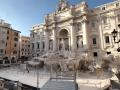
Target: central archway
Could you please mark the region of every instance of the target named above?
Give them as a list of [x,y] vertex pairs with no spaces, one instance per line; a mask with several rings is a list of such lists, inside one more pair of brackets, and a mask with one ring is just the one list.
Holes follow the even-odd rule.
[[63,37],[67,37],[68,35],[68,31],[66,29],[62,29],[59,33],[59,36]]
[[59,33],[59,50],[69,50],[69,41],[68,34],[68,30],[64,29],[62,29]]

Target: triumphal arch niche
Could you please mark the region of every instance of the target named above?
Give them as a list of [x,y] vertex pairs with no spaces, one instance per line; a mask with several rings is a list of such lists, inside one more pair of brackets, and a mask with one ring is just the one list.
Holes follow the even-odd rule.
[[73,51],[83,49],[87,49],[88,47],[88,40],[87,22],[88,14],[87,16],[88,11],[88,7],[86,3],[85,2],[81,2],[80,4],[73,6],[75,5],[69,5],[67,1],[65,0],[60,0],[59,3],[57,10],[53,13],[49,14],[45,17],[45,49],[46,51],[53,50],[53,51],[64,50]]
[[69,46],[69,38],[68,33],[69,35],[68,30],[64,29],[62,29],[62,31],[61,29],[59,33],[58,40],[59,50],[69,50],[70,49]]

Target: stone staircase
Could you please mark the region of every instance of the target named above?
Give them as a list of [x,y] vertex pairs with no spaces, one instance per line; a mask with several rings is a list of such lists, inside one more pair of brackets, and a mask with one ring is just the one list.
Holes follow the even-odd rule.
[[58,80],[52,79],[53,80],[49,80],[40,90],[75,90],[74,83],[73,81],[62,80]]
[[75,90],[74,78],[73,73],[74,72],[63,71],[59,72],[58,73],[57,71],[56,76],[54,79],[53,77],[39,90]]

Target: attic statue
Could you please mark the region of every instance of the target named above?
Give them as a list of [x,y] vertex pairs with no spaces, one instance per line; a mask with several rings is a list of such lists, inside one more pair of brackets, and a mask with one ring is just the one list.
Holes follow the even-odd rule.
[[58,11],[62,11],[68,8],[69,6],[67,1],[65,0],[61,0],[58,2],[60,2],[58,6]]

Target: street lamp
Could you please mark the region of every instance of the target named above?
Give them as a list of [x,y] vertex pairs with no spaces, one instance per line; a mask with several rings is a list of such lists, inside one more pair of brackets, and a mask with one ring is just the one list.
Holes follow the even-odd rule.
[[115,43],[116,43],[115,40],[116,42],[116,38],[118,34],[118,30],[117,32],[115,29],[111,32]]
[[[111,32],[111,33],[113,37],[115,43],[118,43],[119,45],[120,39],[116,42],[116,37],[117,37],[119,32],[115,29]],[[117,51],[120,52],[120,47],[118,47]],[[120,29],[120,24],[118,24],[118,28]]]

